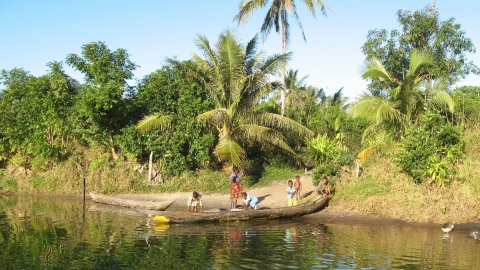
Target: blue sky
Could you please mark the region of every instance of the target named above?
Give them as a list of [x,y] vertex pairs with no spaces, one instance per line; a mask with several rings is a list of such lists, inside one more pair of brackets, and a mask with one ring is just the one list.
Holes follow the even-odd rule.
[[[232,18],[237,14],[240,0],[100,0],[84,0],[80,1],[64,0],[0,0],[0,69],[23,68],[35,76],[44,75],[47,71],[46,63],[53,61],[63,61],[69,53],[81,54],[81,45],[95,41],[104,41],[111,50],[124,47],[131,56],[131,60],[140,66],[135,72],[135,78],[140,79],[161,67],[166,57],[176,57],[180,60],[187,60],[196,52],[195,41],[197,34],[205,35],[213,45],[221,32],[227,29],[235,29],[240,39],[246,44],[259,30],[266,11],[260,10],[239,28]],[[367,82],[360,78],[360,73],[364,57],[360,49],[366,40],[367,32],[374,29],[398,29],[399,25],[396,19],[396,13],[399,9],[410,10],[420,10],[434,1],[404,0],[324,0],[331,9],[326,17],[319,14],[314,19],[304,8],[303,3],[298,2],[297,7],[307,40],[303,41],[300,30],[292,20],[290,50],[294,54],[288,68],[298,69],[301,77],[308,75],[307,83],[326,89],[327,94],[332,94],[343,86],[345,95],[355,98],[365,90]],[[480,67],[480,39],[479,20],[480,0],[435,0],[442,20],[454,17],[477,48],[477,53],[467,55],[470,60]],[[266,54],[281,53],[281,37],[273,31],[261,48]],[[480,75],[471,75],[455,86],[468,85],[480,85]],[[81,81],[84,76],[65,65],[66,73]]]

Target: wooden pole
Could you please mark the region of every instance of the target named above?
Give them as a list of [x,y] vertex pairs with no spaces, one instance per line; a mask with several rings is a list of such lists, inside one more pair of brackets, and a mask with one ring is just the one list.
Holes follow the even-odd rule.
[[86,201],[86,180],[84,176],[83,179],[83,211],[82,216],[83,220],[85,219],[85,215]]

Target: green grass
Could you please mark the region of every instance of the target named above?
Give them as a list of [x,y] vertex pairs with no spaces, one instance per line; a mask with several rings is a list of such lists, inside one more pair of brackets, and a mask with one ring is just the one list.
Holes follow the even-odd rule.
[[371,176],[367,176],[367,177],[359,179],[357,181],[353,181],[345,185],[344,185],[342,189],[343,193],[349,193],[344,196],[352,196],[364,202],[368,198],[375,196],[385,196],[391,192],[391,187],[387,183],[375,178]]
[[292,180],[294,179],[295,175],[302,175],[304,171],[289,167],[285,166],[279,167],[271,166],[267,166],[262,173],[260,180],[254,185],[257,186],[261,186],[259,187],[267,186],[273,183],[273,182]]

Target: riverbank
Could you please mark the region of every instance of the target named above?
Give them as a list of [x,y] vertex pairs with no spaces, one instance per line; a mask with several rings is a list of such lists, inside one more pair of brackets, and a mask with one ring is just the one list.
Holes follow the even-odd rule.
[[[358,215],[366,217],[378,217],[384,219],[395,219],[407,222],[412,222],[442,224],[448,222],[457,224],[472,223],[480,223],[480,191],[478,174],[473,175],[476,171],[466,169],[475,167],[469,163],[459,167],[458,174],[463,176],[461,180],[452,179],[452,183],[443,187],[437,187],[427,183],[416,184],[387,158],[372,157],[365,162],[360,178],[356,178],[356,171],[348,166],[343,168],[339,176],[331,178],[331,183],[335,185],[335,194],[326,210],[321,212],[324,216],[333,209],[340,214],[334,218],[351,215]],[[173,198],[178,199],[172,208],[185,210],[188,197],[194,189],[202,194],[205,208],[228,208],[229,197],[228,172],[217,170],[203,170],[185,173],[162,183],[152,184],[146,183],[143,172],[132,171],[136,164],[125,162],[120,165],[105,166],[85,177],[78,177],[80,173],[67,164],[63,164],[54,171],[49,171],[42,174],[19,174],[17,170],[9,169],[4,172],[2,186],[0,192],[11,192],[15,194],[46,194],[38,196],[67,196],[81,194],[83,179],[86,179],[87,189],[107,194],[122,194],[127,197],[143,199],[162,200]],[[292,179],[300,172],[287,167],[266,167],[259,180],[255,182],[249,181],[249,176],[242,176],[245,190],[261,199],[259,207],[271,208],[285,206],[287,202],[286,195],[287,180]],[[315,191],[311,176],[302,174],[303,194]]]
[[[440,227],[442,223],[446,222],[444,217],[440,216],[436,219],[422,220],[403,219],[393,215],[389,215],[367,214],[344,207],[345,199],[337,199],[334,197],[331,201],[328,207],[320,212],[303,217],[301,219],[308,222],[331,223],[354,224],[407,224],[410,226],[417,226]],[[282,182],[276,182],[264,187],[253,187],[244,191],[259,198],[259,208],[271,208],[282,207],[287,205],[286,191],[287,181]],[[117,196],[130,199],[161,200],[169,200],[176,199],[176,202],[170,208],[180,211],[186,211],[187,208],[186,203],[190,192],[176,192],[174,193],[150,194],[121,194]],[[229,194],[202,193],[202,199],[204,206],[204,210],[213,209],[227,209],[229,201]],[[456,229],[461,230],[470,230],[479,228],[480,220],[467,220],[469,221],[457,220],[451,220],[447,221],[457,224]],[[301,176],[300,180],[302,183],[304,195],[312,194],[315,190],[315,187],[310,176]],[[393,214],[399,211],[392,211]],[[241,199],[238,203],[242,203]]]

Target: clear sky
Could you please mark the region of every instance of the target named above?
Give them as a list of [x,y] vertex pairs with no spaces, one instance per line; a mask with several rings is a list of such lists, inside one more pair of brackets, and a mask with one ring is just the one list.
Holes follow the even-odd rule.
[[[95,41],[104,41],[112,51],[118,48],[125,48],[131,56],[131,60],[140,66],[135,72],[135,78],[140,79],[161,67],[166,57],[176,57],[180,60],[186,60],[198,51],[194,43],[197,34],[205,35],[214,45],[220,33],[227,29],[235,29],[240,39],[245,43],[259,31],[266,10],[257,11],[241,28],[232,21],[242,0],[80,0],[0,0],[0,69],[22,68],[37,77],[47,73],[46,63],[53,61],[63,61],[69,53],[81,54],[81,45]],[[364,57],[360,49],[366,40],[367,32],[374,29],[399,29],[396,13],[399,9],[415,11],[431,4],[434,0],[324,0],[331,9],[326,17],[319,13],[315,19],[305,10],[302,2],[298,1],[297,8],[308,42],[303,41],[300,30],[295,23],[291,21],[291,41],[288,49],[294,53],[288,68],[298,69],[300,77],[308,76],[307,83],[317,87],[323,87],[329,95],[344,87],[344,95],[354,98],[365,91],[367,82],[359,77]],[[436,0],[436,7],[440,13],[441,21],[454,17],[468,37],[474,42],[477,52],[467,57],[480,67],[480,0]],[[279,34],[272,32],[261,48],[266,54],[281,53],[281,39]],[[480,75],[471,75],[457,85],[480,85]],[[64,64],[64,68],[69,75],[81,81],[83,76]]]

